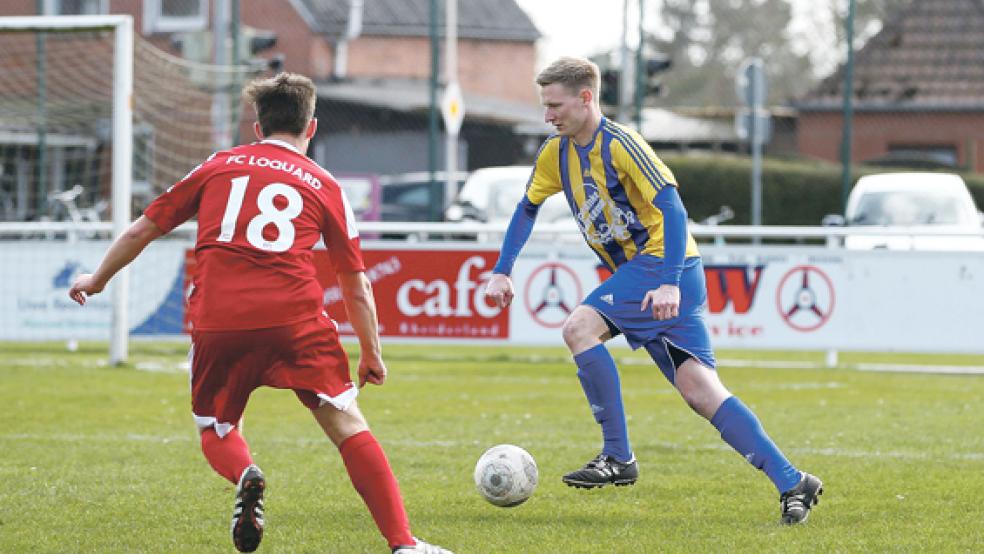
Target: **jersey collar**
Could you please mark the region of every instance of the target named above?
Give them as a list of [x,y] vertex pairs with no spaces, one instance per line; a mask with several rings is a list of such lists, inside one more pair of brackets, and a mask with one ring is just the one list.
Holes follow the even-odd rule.
[[606,122],[606,119],[603,115],[598,126],[595,130],[593,135],[591,139],[587,145],[583,146],[578,145],[571,136],[571,142],[575,147],[577,151],[582,153],[589,152],[593,149],[598,135],[604,127]]
[[263,144],[269,144],[286,148],[300,154],[302,153],[293,145],[284,141],[276,139],[264,139],[260,141]]

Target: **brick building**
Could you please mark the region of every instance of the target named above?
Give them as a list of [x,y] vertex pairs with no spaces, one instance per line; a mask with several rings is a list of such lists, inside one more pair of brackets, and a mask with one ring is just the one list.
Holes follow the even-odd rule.
[[[381,174],[428,169],[429,157],[431,48],[429,0],[240,0],[239,28],[245,44],[256,30],[276,35],[276,44],[256,55],[282,59],[282,69],[310,75],[318,85],[319,132],[308,154],[333,171]],[[141,64],[148,45],[197,62],[211,63],[216,0],[18,0],[6,0],[0,8],[0,16],[37,15],[39,6],[44,15],[131,14],[138,37],[135,77],[135,129],[140,135],[134,149],[146,151],[145,163],[136,163],[146,174],[148,196],[182,176],[191,167],[179,160],[162,172],[164,157],[174,160],[201,159],[223,142],[212,133],[212,90],[193,79],[195,70],[167,77]],[[508,164],[528,158],[545,126],[534,85],[536,28],[514,1],[458,0],[458,80],[463,92],[466,117],[460,133],[458,161],[463,169]],[[0,144],[0,194],[17,197],[16,218],[32,218],[43,211],[45,191],[68,188],[81,170],[55,168],[66,149],[55,147],[51,156],[40,155],[33,137],[35,123],[11,122],[0,117],[0,131],[18,126],[17,147]],[[79,144],[71,153],[82,168],[103,167],[102,176],[85,185],[94,194],[107,195],[106,160],[111,147],[104,136],[84,136],[88,129],[105,129],[110,114],[69,105],[52,107],[86,114],[92,121],[78,127],[70,138]],[[6,42],[0,56],[0,71],[16,64],[25,88],[19,92],[28,102],[39,75],[35,58],[35,37],[26,35]],[[48,81],[82,89],[90,84],[71,77],[70,61],[61,66],[52,62],[46,68]],[[252,139],[253,112],[240,105],[239,143]],[[141,108],[181,89],[197,90],[195,95],[180,99],[170,107]],[[24,186],[25,176],[38,174],[39,163],[46,166],[40,185]],[[438,124],[438,167],[444,167],[443,124]],[[443,9],[439,10],[439,57],[444,57]],[[57,39],[52,39],[44,56],[53,60]],[[142,73],[156,72],[156,82],[142,80]],[[166,90],[160,89],[160,79],[171,79]]]
[[[918,0],[889,18],[882,29],[856,54],[854,68],[852,161],[857,162],[875,161],[932,165],[984,173],[984,5],[984,0]],[[842,115],[844,66],[796,104],[800,114],[797,129],[797,148],[804,155],[834,161],[839,161],[843,119]]]

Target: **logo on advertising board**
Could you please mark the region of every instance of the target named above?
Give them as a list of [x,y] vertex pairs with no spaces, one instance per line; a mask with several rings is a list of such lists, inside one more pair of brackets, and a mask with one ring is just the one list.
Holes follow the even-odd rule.
[[[16,308],[25,316],[27,325],[33,327],[63,327],[65,322],[59,319],[53,319],[47,322],[43,320],[43,316],[54,316],[58,318],[60,313],[67,310],[75,310],[78,306],[65,294],[78,274],[90,272],[82,263],[76,260],[67,259],[50,273],[50,288],[35,288],[31,294],[18,294]],[[105,297],[88,298],[87,306],[94,310],[103,310],[107,311],[112,307]]]
[[525,308],[535,322],[544,327],[551,328],[561,327],[566,319],[579,303],[583,293],[580,280],[575,272],[569,267],[561,263],[551,262],[542,265],[534,269],[526,283],[523,294]]
[[5,284],[6,295],[0,302],[0,336],[6,339],[39,338],[49,339],[98,337],[108,329],[112,306],[109,295],[90,296],[84,311],[68,297],[67,291],[79,274],[88,272],[92,265],[85,253],[73,251],[61,244],[53,243],[22,249],[9,255],[0,255],[4,262],[0,264],[0,278]]
[[777,291],[776,301],[778,310],[784,322],[796,331],[807,332],[814,331],[829,321],[835,307],[835,292],[831,279],[817,266],[801,265],[792,268],[781,278]]
[[57,289],[69,289],[73,280],[78,274],[90,272],[83,267],[81,263],[73,260],[68,260],[61,269],[56,272],[52,279],[52,288]]
[[708,297],[708,308],[711,313],[722,313],[730,303],[735,314],[746,314],[753,305],[764,266],[732,265],[706,265],[705,269]]
[[[373,285],[381,336],[397,337],[497,339],[508,338],[509,324],[508,313],[484,298],[484,289],[498,253],[489,251],[443,250],[364,250],[363,257],[367,268],[366,273]],[[319,281],[325,289],[324,302],[328,313],[337,322],[340,334],[354,334],[346,314],[341,294],[326,252],[319,250],[314,252]]]
[[707,309],[711,315],[722,315],[731,307],[730,317],[722,320],[708,320],[708,329],[712,336],[745,339],[761,335],[765,330],[761,324],[747,320],[748,312],[753,308],[765,265],[731,264],[728,265],[706,265],[704,269],[707,288]]

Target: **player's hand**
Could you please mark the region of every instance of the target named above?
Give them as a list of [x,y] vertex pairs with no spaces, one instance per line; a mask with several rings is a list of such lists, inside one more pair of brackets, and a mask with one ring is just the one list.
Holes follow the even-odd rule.
[[641,304],[641,311],[645,311],[650,305],[654,320],[665,320],[679,316],[680,294],[679,286],[664,284],[658,288],[647,292]]
[[380,357],[376,355],[361,355],[358,369],[359,381],[358,387],[361,388],[368,382],[377,385],[381,385],[385,382],[387,374],[387,370],[384,363]]
[[504,308],[510,305],[514,297],[514,291],[512,282],[509,276],[502,274],[492,274],[486,287],[485,293],[485,297],[492,300],[498,308]]
[[96,281],[91,274],[80,274],[71,287],[68,292],[69,298],[83,306],[86,302],[87,295],[93,295],[103,291],[105,284]]

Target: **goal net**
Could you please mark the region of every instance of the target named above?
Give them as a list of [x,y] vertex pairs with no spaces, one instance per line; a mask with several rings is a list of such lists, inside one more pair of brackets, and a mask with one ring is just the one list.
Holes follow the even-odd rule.
[[250,74],[247,67],[206,65],[185,60],[134,34],[130,16],[44,16],[40,17],[0,17],[0,165],[0,284],[12,293],[0,302],[0,340],[111,340],[111,360],[117,362],[125,360],[129,335],[173,335],[182,333],[185,254],[193,243],[192,233],[182,231],[152,245],[131,268],[130,275],[121,272],[105,293],[94,297],[84,309],[71,305],[65,293],[73,277],[81,272],[94,270],[111,239],[129,224],[151,200],[218,149],[230,146],[236,136],[240,107],[238,92]]

